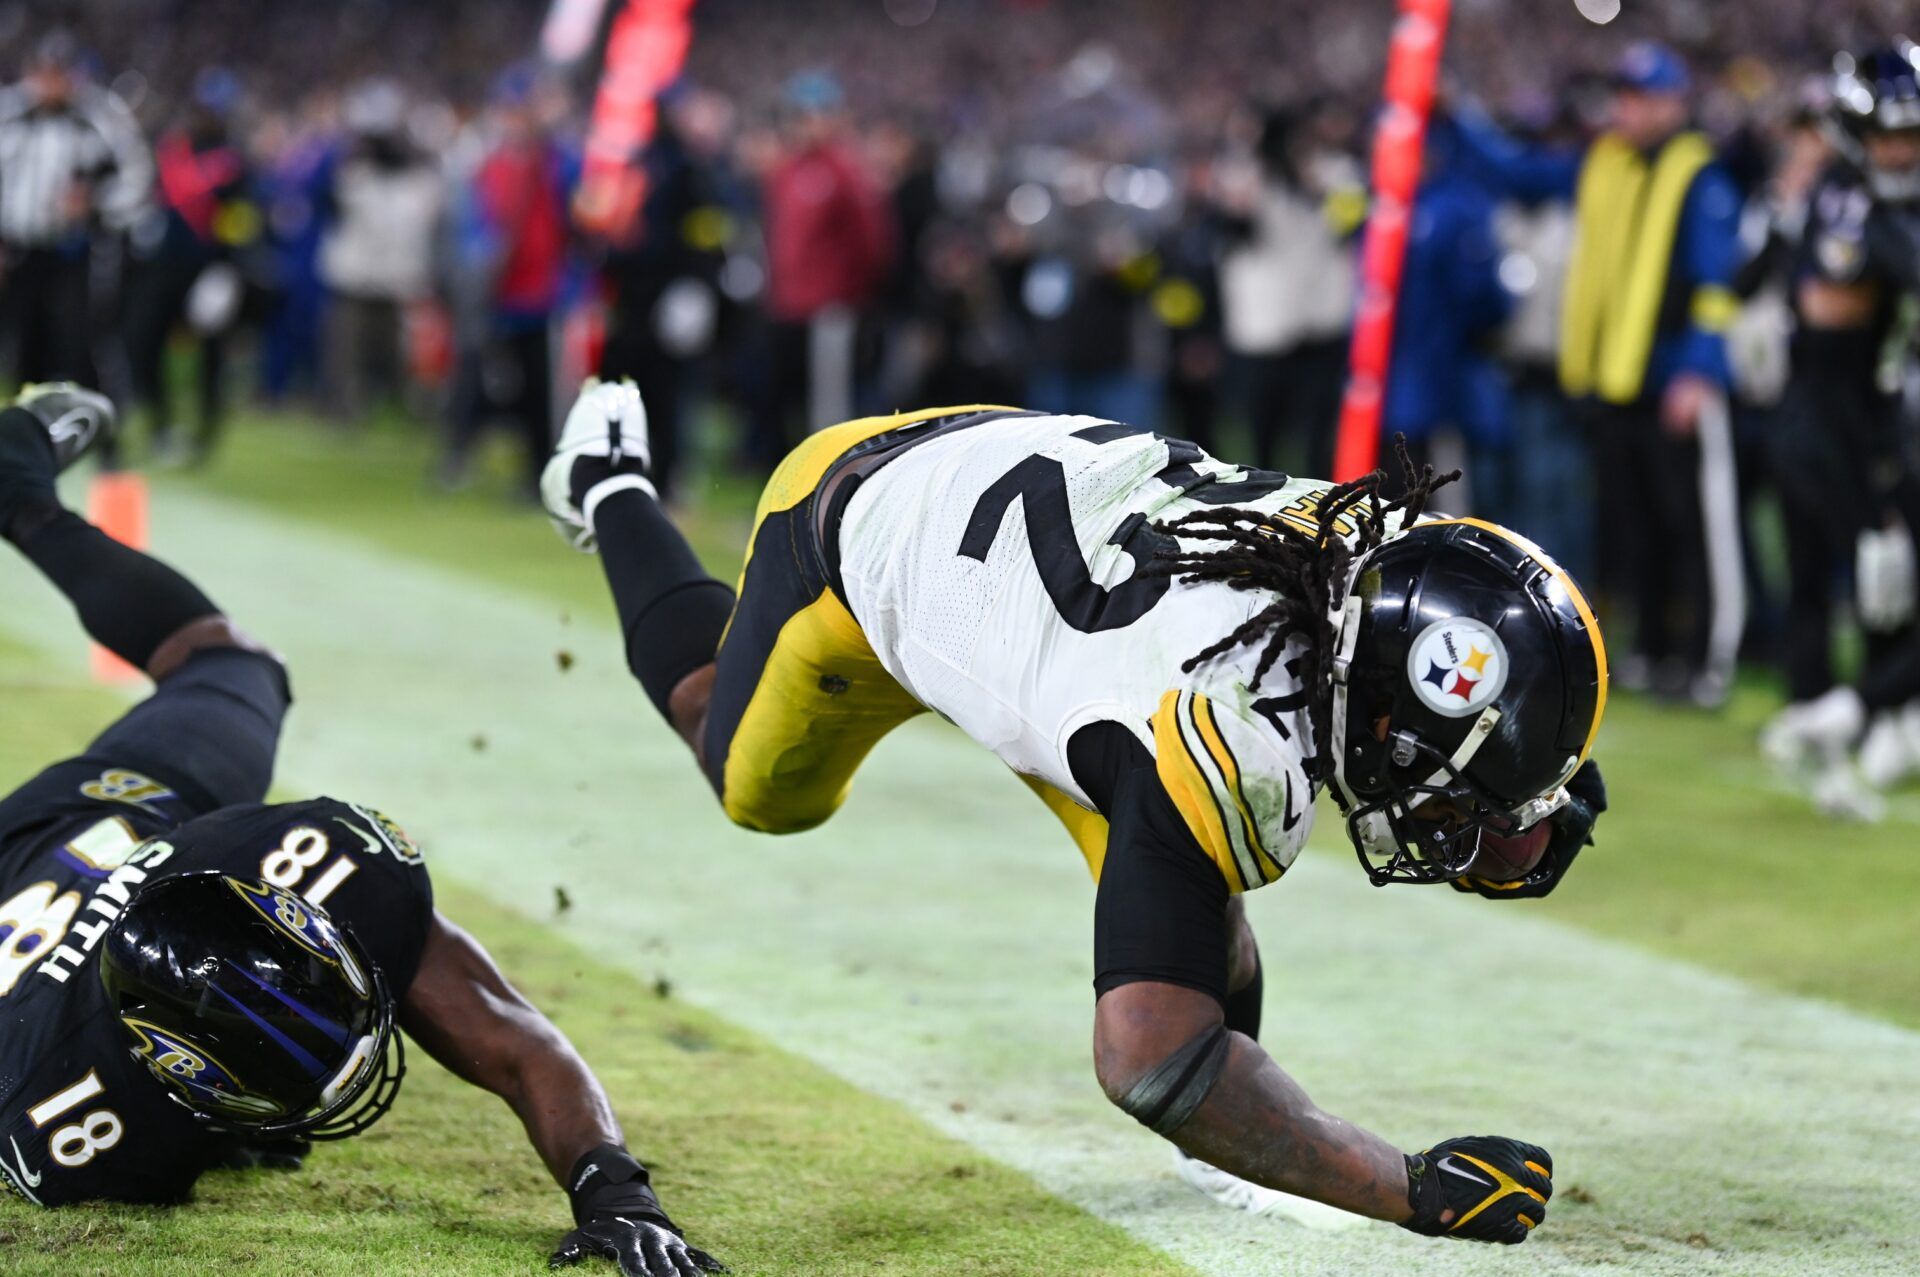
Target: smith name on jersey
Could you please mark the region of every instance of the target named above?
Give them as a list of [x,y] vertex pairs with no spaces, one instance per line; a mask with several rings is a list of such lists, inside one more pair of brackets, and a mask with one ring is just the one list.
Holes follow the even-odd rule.
[[[1328,483],[1239,468],[1210,457],[1195,445],[1090,417],[1010,413],[916,443],[869,477],[847,505],[837,538],[846,603],[888,673],[917,700],[947,718],[1026,778],[1069,825],[1094,803],[1068,765],[1068,741],[1086,725],[1105,720],[1123,725],[1151,752],[1161,781],[1193,834],[1237,893],[1273,881],[1292,863],[1310,832],[1314,800],[1304,767],[1312,748],[1303,690],[1284,660],[1252,689],[1259,649],[1241,646],[1184,674],[1183,662],[1233,631],[1272,599],[1219,582],[1183,582],[1147,568],[1174,539],[1161,526],[1193,511],[1222,506],[1248,507],[1312,532]],[[1082,842],[1097,875],[1100,850]]]
[[0,1187],[44,1207],[95,1199],[164,1203],[186,1199],[199,1175],[229,1152],[230,1138],[210,1130],[173,1099],[161,1075],[187,1079],[220,1065],[163,1040],[138,1044],[109,1006],[97,970],[97,946],[138,887],[160,877],[211,870],[295,892],[352,932],[397,996],[413,981],[432,912],[431,884],[416,847],[379,813],[326,798],[284,805],[230,807],[181,823],[186,808],[165,785],[127,771],[108,771],[77,786],[77,792],[45,795],[45,816],[0,832]]

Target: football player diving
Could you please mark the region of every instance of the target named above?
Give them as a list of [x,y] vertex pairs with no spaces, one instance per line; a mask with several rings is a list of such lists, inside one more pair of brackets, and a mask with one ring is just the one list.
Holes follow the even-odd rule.
[[1590,752],[1606,698],[1606,657],[1587,602],[1564,572],[1530,543],[1481,521],[1419,517],[1438,479],[1427,469],[1390,500],[1378,474],[1340,486],[1226,465],[1190,444],[1121,423],[992,407],[946,408],[850,422],[812,435],[776,469],[762,496],[738,593],[707,576],[654,497],[642,400],[631,384],[589,386],[572,411],[543,480],[543,498],[563,537],[601,555],[636,680],[691,749],[732,821],[774,834],[813,828],[838,809],[865,754],[898,723],[931,708],[1006,762],[1065,824],[1095,875],[1095,1071],[1113,1103],[1178,1146],[1183,1176],[1218,1199],[1251,1205],[1276,1190],[1435,1235],[1514,1244],[1541,1222],[1553,1185],[1546,1150],[1499,1136],[1450,1139],[1412,1153],[1317,1106],[1259,1046],[1262,968],[1238,895],[1282,877],[1306,841],[1322,785],[1337,797],[1362,865],[1374,883],[1446,883],[1500,900],[1545,895],[1568,870],[1606,801]]
[[0,1187],[45,1208],[83,1201],[182,1202],[204,1170],[221,1165],[297,1166],[312,1142],[363,1133],[394,1104],[404,1070],[402,1031],[458,1076],[505,1099],[570,1201],[575,1224],[551,1259],[556,1266],[604,1255],[630,1277],[685,1277],[721,1266],[683,1240],[628,1150],[604,1089],[564,1036],[509,985],[475,941],[436,912],[422,855],[396,824],[371,809],[329,798],[264,806],[290,690],[281,661],[243,633],[191,582],[159,561],[120,544],[60,504],[55,476],[113,428],[113,408],[102,396],[67,385],[31,388],[0,413],[0,531],[74,606],[91,638],[154,678],[156,689],[75,757],[54,764],[0,802]]

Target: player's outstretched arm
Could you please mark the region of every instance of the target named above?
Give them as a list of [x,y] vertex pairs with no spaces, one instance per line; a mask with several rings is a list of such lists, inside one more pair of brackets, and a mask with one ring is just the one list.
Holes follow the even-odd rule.
[[563,1033],[508,983],[485,951],[466,933],[436,913],[418,971],[401,1008],[401,1022],[408,1034],[451,1072],[505,1100],[522,1120],[530,1139],[558,1183],[568,1192],[576,1225],[551,1258],[557,1268],[596,1254],[615,1261],[627,1277],[692,1277],[696,1273],[725,1271],[712,1257],[686,1243],[651,1189],[646,1169],[624,1149],[622,1132],[603,1087]]
[[1100,1083],[1116,1105],[1167,1137],[1189,1154],[1247,1180],[1427,1234],[1509,1243],[1522,1241],[1544,1216],[1551,1189],[1551,1160],[1543,1149],[1496,1136],[1451,1140],[1411,1157],[1374,1133],[1319,1108],[1254,1040],[1225,1029],[1220,1004],[1211,996],[1183,986],[1144,981],[1114,987],[1101,997],[1096,1012],[1095,1055]]

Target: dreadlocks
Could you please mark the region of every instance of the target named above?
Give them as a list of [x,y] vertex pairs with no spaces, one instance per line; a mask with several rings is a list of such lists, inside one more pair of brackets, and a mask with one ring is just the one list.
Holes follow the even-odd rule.
[[[1218,549],[1164,548],[1148,570],[1186,582],[1220,581],[1235,589],[1267,591],[1273,599],[1237,628],[1182,663],[1183,673],[1241,646],[1265,642],[1249,686],[1254,691],[1294,636],[1306,638],[1303,675],[1309,718],[1315,740],[1306,771],[1315,782],[1330,774],[1332,683],[1330,664],[1336,647],[1333,592],[1343,586],[1354,560],[1382,543],[1390,515],[1401,514],[1403,527],[1418,518],[1433,492],[1460,477],[1458,469],[1438,476],[1431,465],[1414,468],[1403,436],[1395,436],[1394,449],[1404,480],[1404,491],[1396,497],[1381,499],[1387,474],[1381,469],[1328,490],[1319,504],[1315,529],[1311,534],[1268,513],[1245,507],[1206,508],[1156,526],[1158,531],[1190,541],[1222,543]],[[1351,545],[1338,529],[1345,520],[1355,529]]]

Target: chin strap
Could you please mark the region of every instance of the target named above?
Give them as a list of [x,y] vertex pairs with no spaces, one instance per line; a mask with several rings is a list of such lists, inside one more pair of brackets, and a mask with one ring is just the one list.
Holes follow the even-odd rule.
[[1346,811],[1358,802],[1346,779],[1347,754],[1346,750],[1351,666],[1358,643],[1362,602],[1358,596],[1348,592],[1335,622],[1338,644],[1331,666],[1332,692],[1329,730],[1329,752],[1332,762],[1332,789],[1337,803]]
[[[1476,718],[1447,764],[1439,768],[1423,783],[1428,786],[1436,786],[1448,780],[1455,774],[1463,774],[1470,761],[1489,738],[1502,717],[1502,712],[1496,707],[1489,704]],[[1400,759],[1396,756],[1393,761],[1400,764]]]

